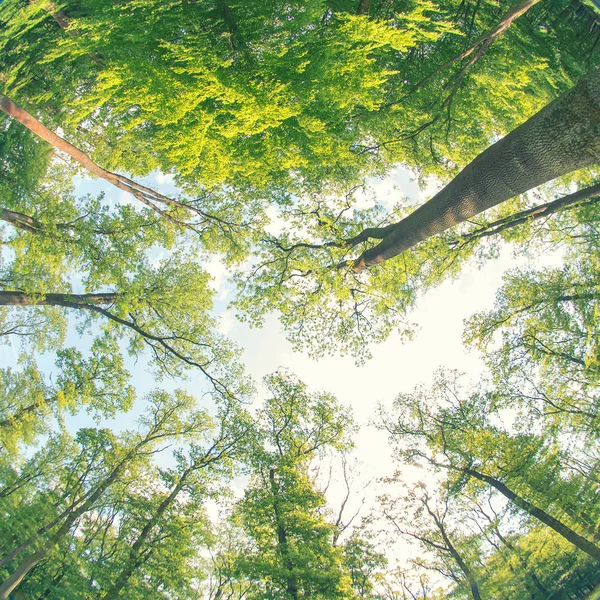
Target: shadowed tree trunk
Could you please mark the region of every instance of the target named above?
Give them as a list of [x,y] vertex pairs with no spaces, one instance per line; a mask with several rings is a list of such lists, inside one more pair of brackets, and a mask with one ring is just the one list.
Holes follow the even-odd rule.
[[292,600],[298,600],[298,584],[293,572],[294,566],[289,556],[289,550],[286,530],[281,518],[279,502],[279,489],[275,477],[275,467],[269,468],[269,479],[271,490],[273,497],[273,507],[276,525],[277,543],[278,551],[284,564],[284,567],[287,572],[284,576],[286,580],[286,590]]
[[462,170],[445,188],[403,220],[384,229],[381,236],[372,236],[382,240],[377,246],[366,251],[349,265],[356,273],[394,257],[417,244],[494,206],[555,178],[600,162],[600,67],[587,74],[573,89],[558,98],[505,137],[487,149]]
[[494,488],[514,504],[530,515],[548,526],[578,548],[596,560],[600,562],[600,548],[582,536],[578,534],[568,526],[525,499],[507,487],[504,483],[497,479],[470,468],[458,467],[450,467],[447,465],[442,465],[448,468],[452,468],[478,480],[486,483]]

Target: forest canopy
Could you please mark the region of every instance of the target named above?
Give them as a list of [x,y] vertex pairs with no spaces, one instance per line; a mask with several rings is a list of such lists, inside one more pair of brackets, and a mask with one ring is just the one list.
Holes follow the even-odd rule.
[[[0,2],[0,337],[7,360],[0,371],[0,599],[265,600],[589,599],[600,584],[599,374],[600,10],[589,0],[271,0],[131,0],[4,0]],[[420,333],[411,316],[433,289],[477,270],[496,270],[510,251],[516,266],[505,273],[494,303],[465,321],[464,343],[483,358],[482,376],[441,368],[425,383],[381,403],[375,379],[366,404],[371,422],[359,421],[344,398],[315,388],[284,367],[258,377],[243,364],[245,355],[277,353],[273,346],[245,349],[228,337],[222,313],[257,328],[277,317],[293,349],[314,357],[348,355],[363,365],[386,339],[408,341]],[[360,475],[363,431],[386,442],[392,470]],[[415,178],[428,197],[383,197],[372,191],[401,172]],[[220,295],[214,269],[227,279],[228,308]]]

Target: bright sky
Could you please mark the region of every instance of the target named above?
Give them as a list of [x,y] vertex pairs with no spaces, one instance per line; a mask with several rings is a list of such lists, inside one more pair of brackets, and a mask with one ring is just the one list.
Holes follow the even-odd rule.
[[[262,329],[252,329],[238,321],[226,305],[232,298],[223,267],[216,259],[206,266],[214,276],[217,293],[216,307],[220,314],[222,331],[243,348],[247,372],[258,382],[265,375],[281,367],[287,368],[307,384],[311,391],[324,390],[334,393],[340,401],[351,408],[361,428],[356,438],[356,455],[362,464],[356,490],[355,507],[365,493],[360,490],[366,481],[371,481],[363,514],[367,513],[379,487],[373,480],[392,473],[393,467],[386,435],[369,425],[378,403],[389,404],[399,392],[410,392],[416,384],[430,384],[435,370],[442,366],[457,369],[473,377],[479,373],[483,366],[475,351],[468,352],[461,344],[463,320],[478,311],[491,308],[504,271],[515,264],[507,248],[497,260],[488,262],[482,271],[467,267],[457,281],[446,283],[429,293],[418,302],[418,308],[408,315],[408,320],[419,325],[412,342],[402,343],[396,334],[382,344],[373,348],[373,358],[363,366],[356,366],[352,358],[335,356],[314,360],[302,353],[294,352],[285,338],[275,315],[270,315]],[[386,179],[372,182],[378,201],[389,207],[404,195],[420,203],[431,196],[435,186],[422,190],[408,171],[398,168]],[[118,202],[136,202],[126,194],[96,180],[76,178],[77,194],[106,192],[106,200]],[[180,383],[156,383],[148,376],[147,367],[142,361],[135,363],[130,360],[127,365],[133,375],[133,382],[141,395],[156,386],[178,387]],[[160,175],[146,179],[144,183],[158,186],[163,193],[176,194],[171,177]],[[132,413],[107,424],[119,427],[131,427],[144,406],[138,405]],[[71,429],[92,425],[89,415],[81,414],[68,420]],[[339,485],[332,484],[327,493],[334,508],[338,507],[343,490]],[[0,350],[4,363],[14,364],[15,353],[9,347]],[[204,390],[204,381],[193,380],[184,386],[191,392]],[[87,343],[71,330],[67,344],[81,346]],[[46,357],[43,366],[51,370],[54,357]]]

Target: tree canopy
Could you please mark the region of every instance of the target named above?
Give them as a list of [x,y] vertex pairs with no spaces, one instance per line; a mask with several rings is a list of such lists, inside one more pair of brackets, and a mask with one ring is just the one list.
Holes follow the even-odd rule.
[[[335,599],[587,599],[600,582],[598,267],[599,262],[600,12],[587,0],[323,0],[258,2],[254,0],[136,0],[128,3],[82,0],[4,0],[0,5],[0,339],[11,359],[0,370],[0,599],[266,600]],[[243,363],[244,351],[225,335],[224,295],[240,321],[259,327],[275,312],[294,348],[312,355],[349,354],[366,363],[373,347],[397,332],[406,341],[419,330],[410,315],[429,290],[465,272],[497,268],[496,258],[510,249],[520,264],[505,274],[494,305],[467,319],[463,341],[482,356],[486,372],[475,382],[451,369],[378,409],[377,381],[363,403],[372,407],[372,436],[387,436],[395,473],[383,479],[377,470],[364,485],[355,471],[357,425],[344,398],[314,388],[283,368],[255,383]],[[378,197],[372,186],[400,167],[431,192],[431,198]],[[244,350],[258,355],[273,353],[269,345]]]

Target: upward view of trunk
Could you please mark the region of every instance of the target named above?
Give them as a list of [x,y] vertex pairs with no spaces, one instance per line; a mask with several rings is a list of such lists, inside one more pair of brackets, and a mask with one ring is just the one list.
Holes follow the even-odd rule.
[[121,294],[114,292],[79,294],[63,293],[48,293],[37,296],[33,294],[17,291],[0,291],[0,306],[60,306],[68,308],[85,308],[91,305],[95,306],[113,304],[119,299]]
[[596,560],[600,562],[600,547],[580,535],[564,523],[553,517],[543,510],[516,493],[499,480],[469,468],[458,468],[458,470],[493,487],[514,504],[530,515],[548,526],[578,548]]
[[189,476],[196,467],[196,465],[190,467],[182,474],[174,488],[165,499],[161,502],[156,511],[146,523],[130,548],[129,554],[124,567],[113,584],[101,598],[101,600],[109,600],[118,598],[129,580],[133,574],[141,565],[147,557],[147,553],[144,552],[144,547],[150,535],[161,519],[166,511],[176,500],[186,483]]
[[298,600],[299,596],[298,584],[293,572],[294,566],[290,558],[286,530],[281,518],[279,498],[279,489],[275,479],[275,467],[269,468],[269,479],[272,495],[273,493],[273,507],[276,525],[277,543],[277,548],[283,562],[286,572],[284,576],[286,580],[286,590],[292,600]]
[[482,600],[477,582],[473,573],[467,564],[451,541],[447,533],[443,522],[427,507],[429,514],[433,517],[443,539],[448,551],[456,562],[467,580],[472,596],[474,600]]
[[558,177],[600,162],[600,67],[587,74],[573,89],[558,98],[505,137],[487,149],[462,170],[450,183],[430,200],[392,227],[379,244],[365,252],[354,261],[353,270],[358,272],[396,256],[417,244],[509,199]]
[[[92,160],[87,154],[46,127],[32,115],[4,94],[0,93],[0,109],[4,112],[18,121],[33,133],[59,150],[65,153],[78,162],[91,173],[120,189],[131,194],[138,200],[165,218],[180,225],[186,225],[186,223],[177,219],[169,213],[165,212],[165,208],[178,208],[195,214],[207,220],[219,221],[218,217],[210,215],[199,209],[164,195],[138,183],[127,177],[104,169]],[[161,209],[159,205],[166,207]]]

